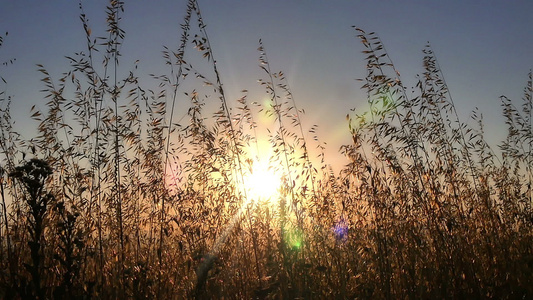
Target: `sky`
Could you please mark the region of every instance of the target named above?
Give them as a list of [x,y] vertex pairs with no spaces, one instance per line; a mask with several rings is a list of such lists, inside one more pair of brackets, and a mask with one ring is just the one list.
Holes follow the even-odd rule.
[[[502,94],[520,103],[529,72],[533,66],[533,0],[447,0],[364,1],[360,0],[270,0],[266,1],[198,0],[223,83],[228,91],[228,99],[233,102],[242,95],[238,91],[258,89],[257,79],[261,75],[258,65],[258,41],[262,38],[273,70],[285,72],[298,107],[307,111],[303,119],[304,127],[319,124],[318,136],[335,150],[350,139],[345,117],[351,108],[365,109],[366,98],[357,79],[365,76],[364,50],[352,25],[379,35],[407,87],[415,86],[416,75],[422,72],[422,50],[429,40],[436,55],[462,119],[466,121],[475,107],[479,107],[487,122],[487,130],[491,137],[503,136],[505,132],[499,98]],[[28,138],[37,124],[27,121],[32,104],[45,109],[41,79],[35,64],[43,64],[55,79],[70,68],[64,56],[85,50],[85,37],[79,17],[79,2],[74,0],[39,1],[35,0],[0,0],[0,32],[9,32],[0,51],[0,63],[15,58],[15,63],[7,66],[0,65],[0,74],[8,83],[0,86],[12,99],[12,113],[17,121],[15,128]],[[164,45],[176,50],[181,32],[179,27],[185,13],[186,0],[126,0],[121,23],[127,35],[121,50],[125,54],[121,62],[126,69],[139,59],[137,76],[166,73],[161,53]],[[84,0],[82,5],[96,35],[104,33],[106,0]],[[188,99],[182,99],[182,107],[187,106]]]

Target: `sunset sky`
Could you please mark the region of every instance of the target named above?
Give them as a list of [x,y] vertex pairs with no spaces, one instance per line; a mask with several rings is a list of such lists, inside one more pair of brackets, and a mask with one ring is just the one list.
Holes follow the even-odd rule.
[[[415,74],[422,72],[423,47],[430,42],[442,68],[454,100],[462,115],[463,120],[467,120],[472,109],[478,107],[483,111],[490,136],[500,136],[505,133],[499,99],[500,94],[520,102],[527,79],[527,74],[533,66],[533,1],[474,1],[470,0],[444,1],[327,1],[309,0],[227,1],[198,0],[222,78],[232,101],[241,96],[240,90],[260,89],[257,80],[261,74],[258,66],[258,40],[263,39],[273,70],[285,72],[298,106],[305,109],[304,126],[319,125],[319,137],[335,150],[349,138],[345,116],[351,108],[365,110],[366,100],[357,79],[365,76],[363,47],[351,26],[357,26],[368,32],[375,31],[381,37],[407,88],[415,85]],[[12,111],[17,121],[16,128],[27,138],[32,137],[29,128],[35,128],[36,123],[28,122],[30,106],[35,105],[44,109],[41,78],[35,64],[43,64],[55,79],[70,69],[64,56],[86,49],[78,1],[72,0],[39,1],[22,0],[0,0],[0,32],[9,32],[0,51],[0,63],[16,57],[14,65],[0,66],[0,74],[8,83],[0,86],[13,99]],[[137,75],[149,81],[148,74],[167,72],[161,54],[164,45],[176,49],[179,43],[180,27],[185,12],[186,0],[126,0],[122,23],[126,33],[121,64],[127,70],[139,59]],[[83,1],[84,10],[96,35],[104,35],[106,0]],[[184,97],[179,100],[184,109],[176,115],[184,115],[189,101]]]

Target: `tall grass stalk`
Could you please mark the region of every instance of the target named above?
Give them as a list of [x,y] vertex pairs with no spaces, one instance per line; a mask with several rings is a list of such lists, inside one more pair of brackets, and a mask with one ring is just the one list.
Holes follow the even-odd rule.
[[[422,49],[422,69],[415,86],[408,90],[378,35],[357,28],[367,75],[359,81],[368,101],[347,114],[347,131],[352,140],[341,147],[338,159],[345,163],[339,172],[330,167],[315,124],[307,129],[302,108],[298,108],[284,72],[272,71],[263,42],[259,40],[260,95],[244,89],[238,99],[231,99],[206,28],[197,0],[187,0],[177,48],[163,47],[162,61],[169,67],[160,74],[143,75],[143,61],[129,61],[122,54],[127,51],[122,19],[127,17],[127,3],[111,0],[106,7],[106,32],[97,34],[80,4],[80,21],[87,41],[83,49],[66,57],[69,68],[56,79],[42,64],[36,67],[42,78],[42,101],[30,109],[30,116],[36,123],[36,137],[24,140],[15,130],[6,87],[0,94],[0,194],[2,198],[0,229],[0,271],[0,298],[79,299],[141,299],[228,298],[251,299],[400,299],[453,298],[525,299],[533,297],[533,221],[531,179],[532,127],[532,75],[530,71],[521,105],[502,95],[501,103],[508,134],[499,145],[489,144],[481,111],[476,109],[466,123],[461,119],[433,49],[428,45]],[[274,200],[252,195],[247,185],[257,163],[269,149],[273,153],[267,165],[282,178]],[[270,149],[260,147],[260,140],[268,140]],[[255,97],[268,96],[268,103],[260,103]],[[320,153],[313,158],[314,146]]]

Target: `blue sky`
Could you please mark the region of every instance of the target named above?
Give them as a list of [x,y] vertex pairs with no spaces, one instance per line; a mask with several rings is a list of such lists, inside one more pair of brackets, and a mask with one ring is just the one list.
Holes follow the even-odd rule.
[[[272,69],[285,71],[298,106],[305,109],[304,125],[319,124],[319,137],[335,149],[349,138],[345,117],[350,108],[364,109],[366,101],[357,79],[365,75],[363,48],[351,26],[357,26],[368,32],[375,31],[382,39],[406,86],[414,86],[416,74],[422,71],[422,50],[427,41],[431,43],[463,120],[467,120],[471,110],[478,106],[488,122],[487,127],[492,136],[499,136],[505,133],[505,126],[501,117],[499,95],[505,95],[519,102],[530,70],[533,66],[533,17],[533,1],[475,1],[471,0],[443,1],[332,1],[304,0],[234,1],[198,0],[230,100],[237,99],[242,89],[252,90],[259,87],[256,81],[261,74],[258,67],[258,39],[262,39],[266,46]],[[0,66],[0,75],[8,81],[7,86],[1,86],[13,100],[13,113],[18,120],[16,128],[29,136],[28,126],[34,128],[36,124],[22,121],[29,116],[30,106],[35,105],[45,108],[43,96],[39,91],[43,88],[36,64],[43,64],[56,79],[69,68],[64,57],[85,49],[85,39],[79,16],[78,0],[39,1],[35,0],[0,0],[0,32],[10,32],[0,51],[0,61],[16,58],[15,65]],[[150,73],[166,73],[161,53],[162,45],[177,48],[180,32],[179,26],[184,16],[186,0],[126,0],[122,23],[127,35],[122,49],[123,55],[122,66],[128,70],[135,60],[140,59],[137,75],[145,76]],[[106,0],[82,1],[95,35],[104,35]]]

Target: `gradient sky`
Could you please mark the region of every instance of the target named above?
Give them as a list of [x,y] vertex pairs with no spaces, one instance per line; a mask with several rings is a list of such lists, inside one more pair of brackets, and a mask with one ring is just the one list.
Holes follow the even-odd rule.
[[[527,74],[533,66],[533,0],[504,0],[404,1],[248,0],[198,0],[218,65],[231,100],[238,98],[241,90],[258,88],[257,80],[261,74],[258,67],[258,39],[263,39],[273,70],[282,70],[286,74],[298,106],[305,109],[304,125],[308,128],[313,124],[319,124],[319,137],[335,150],[349,138],[345,117],[350,108],[365,109],[366,99],[356,79],[365,76],[363,47],[351,26],[355,25],[368,32],[375,31],[382,39],[406,86],[414,86],[416,74],[422,72],[422,50],[427,41],[432,44],[456,104],[465,121],[473,108],[479,107],[484,114],[490,136],[499,136],[505,133],[505,126],[502,120],[499,96],[505,95],[519,103],[527,80]],[[10,32],[0,51],[0,62],[16,58],[15,65],[0,66],[0,75],[9,83],[0,87],[13,97],[12,110],[17,119],[16,129],[23,133],[37,124],[25,121],[33,104],[45,109],[45,101],[39,90],[43,88],[36,64],[43,64],[55,79],[70,68],[64,57],[85,49],[85,39],[79,16],[78,0],[39,1],[35,0],[0,0],[0,32]],[[125,55],[121,63],[128,69],[136,59],[140,59],[138,75],[142,77],[150,73],[161,74],[167,72],[161,56],[162,45],[177,48],[186,0],[126,0],[122,23],[127,35],[122,50]],[[82,2],[95,35],[104,35],[106,0],[87,0]],[[189,105],[184,97],[182,105]]]

